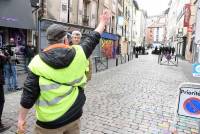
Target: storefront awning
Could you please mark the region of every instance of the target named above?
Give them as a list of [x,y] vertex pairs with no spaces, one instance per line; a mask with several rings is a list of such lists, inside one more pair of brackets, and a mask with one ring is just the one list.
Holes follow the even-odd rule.
[[118,40],[118,36],[114,34],[110,34],[110,33],[105,32],[100,36],[103,38],[110,39],[115,41]]
[[32,10],[30,2],[30,0],[0,0],[0,26],[7,27],[17,28],[24,29],[33,29],[34,27],[33,21]]

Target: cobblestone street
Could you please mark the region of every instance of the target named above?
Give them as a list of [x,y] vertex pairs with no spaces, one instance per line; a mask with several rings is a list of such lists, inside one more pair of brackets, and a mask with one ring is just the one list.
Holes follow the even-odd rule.
[[[81,119],[81,134],[164,134],[168,134],[173,125],[174,113],[176,109],[175,104],[178,93],[178,85],[183,82],[195,82],[200,81],[199,78],[194,79],[190,75],[190,71],[187,72],[185,67],[191,68],[190,64],[186,61],[179,60],[179,66],[166,66],[157,64],[157,56],[151,55],[139,55],[139,59],[134,59],[127,63],[108,69],[108,70],[93,74],[92,80],[89,82],[85,91],[87,99],[84,109],[84,113]],[[13,125],[5,134],[13,134],[16,132],[17,118],[17,113],[19,108],[19,104],[21,92],[17,92],[13,93],[6,94],[6,101],[3,116],[3,121]],[[175,124],[178,130],[178,134],[198,134],[198,120],[184,117],[179,117]],[[28,115],[28,133],[32,133],[35,120],[33,109]]]

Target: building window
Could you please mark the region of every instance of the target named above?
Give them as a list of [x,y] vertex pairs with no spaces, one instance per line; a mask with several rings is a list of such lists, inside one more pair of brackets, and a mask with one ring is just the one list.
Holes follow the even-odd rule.
[[65,11],[63,12],[67,11],[67,5],[66,4],[62,4],[62,11]]
[[82,20],[83,24],[84,25],[89,26],[89,21],[88,10],[88,6],[89,2],[88,4],[87,0],[86,0],[84,1],[83,2],[83,14],[82,12],[83,16],[82,14],[83,18]]
[[118,0],[118,1],[122,6],[122,0]]
[[94,13],[93,15],[92,13],[92,19],[95,19],[96,18]]
[[83,13],[86,17],[87,15],[87,13],[88,5],[85,1],[84,4],[83,12],[85,13]]
[[36,7],[40,6],[40,0],[31,0],[31,5],[32,7]]

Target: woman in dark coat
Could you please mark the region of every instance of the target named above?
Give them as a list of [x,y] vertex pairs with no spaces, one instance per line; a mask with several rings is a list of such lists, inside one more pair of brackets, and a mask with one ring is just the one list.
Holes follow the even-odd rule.
[[2,123],[2,119],[1,121],[3,109],[5,100],[3,85],[4,85],[4,78],[3,73],[4,75],[3,70],[3,64],[5,63],[6,59],[7,58],[1,50],[0,51],[0,133],[5,131],[11,127],[9,126],[8,126]]

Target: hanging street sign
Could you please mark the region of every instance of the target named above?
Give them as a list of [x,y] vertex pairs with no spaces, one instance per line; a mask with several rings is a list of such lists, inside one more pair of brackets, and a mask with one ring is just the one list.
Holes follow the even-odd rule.
[[200,77],[200,64],[192,64],[192,73],[193,77]]

